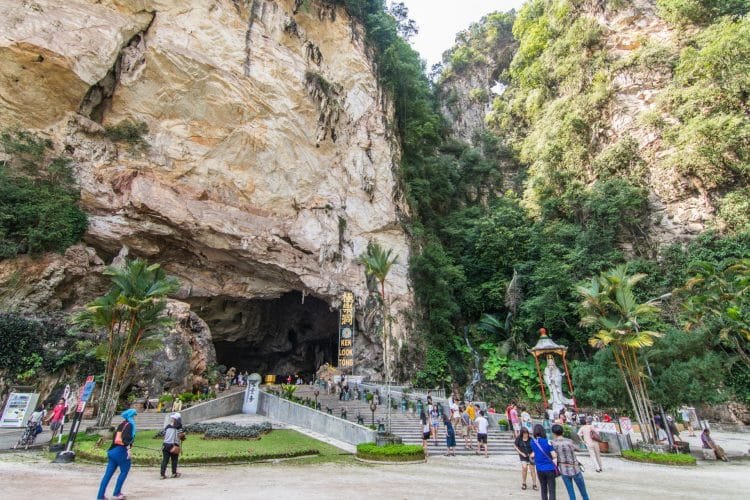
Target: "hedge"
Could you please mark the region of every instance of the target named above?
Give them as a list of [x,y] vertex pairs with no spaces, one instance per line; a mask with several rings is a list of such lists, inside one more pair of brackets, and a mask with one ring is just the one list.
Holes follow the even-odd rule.
[[395,461],[402,462],[423,460],[425,456],[423,448],[418,445],[412,445],[394,444],[383,446],[378,446],[373,443],[362,443],[357,446],[357,457],[369,460],[380,461]]
[[622,452],[623,457],[629,460],[644,463],[651,463],[667,465],[696,465],[696,458],[689,454],[679,453],[665,453],[647,452],[636,450],[626,450]]

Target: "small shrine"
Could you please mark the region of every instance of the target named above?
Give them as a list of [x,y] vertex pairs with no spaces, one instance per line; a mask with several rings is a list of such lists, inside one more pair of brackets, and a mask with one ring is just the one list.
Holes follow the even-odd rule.
[[[540,337],[536,344],[528,351],[534,356],[540,387],[545,408],[550,416],[550,420],[554,420],[562,409],[571,404],[577,413],[577,405],[573,395],[574,391],[566,358],[568,347],[557,344],[552,338],[548,336],[546,328],[540,328]],[[555,362],[555,353],[561,357],[571,399],[565,396],[562,389],[562,373]],[[546,357],[546,365],[542,373],[540,365],[540,356]],[[545,390],[545,384],[549,392],[549,399]]]

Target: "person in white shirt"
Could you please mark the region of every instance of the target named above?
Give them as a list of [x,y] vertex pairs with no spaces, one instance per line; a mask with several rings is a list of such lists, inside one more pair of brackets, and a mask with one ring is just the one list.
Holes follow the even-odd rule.
[[478,448],[476,453],[479,454],[484,446],[484,456],[488,458],[488,431],[489,423],[486,417],[484,411],[480,411],[479,415],[474,421],[477,430],[477,434]]

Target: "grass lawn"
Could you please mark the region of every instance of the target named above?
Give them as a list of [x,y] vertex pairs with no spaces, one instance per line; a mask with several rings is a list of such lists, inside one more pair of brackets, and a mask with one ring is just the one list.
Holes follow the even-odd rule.
[[[351,456],[337,448],[292,430],[274,430],[257,440],[206,439],[198,435],[189,435],[183,444],[180,460],[181,464],[218,463],[244,463],[267,459],[286,458],[315,455],[313,463],[346,460]],[[139,431],[132,451],[133,463],[137,465],[154,465],[161,462],[161,438],[154,438],[157,431]],[[107,440],[99,447],[95,441],[86,440],[76,443],[77,453],[82,458],[95,461],[105,461],[107,449],[111,441]]]

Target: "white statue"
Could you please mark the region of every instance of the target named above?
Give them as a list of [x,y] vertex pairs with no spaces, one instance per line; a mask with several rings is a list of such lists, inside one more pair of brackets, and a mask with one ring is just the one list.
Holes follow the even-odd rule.
[[573,400],[565,397],[562,391],[562,374],[556,365],[552,356],[548,356],[547,363],[544,373],[544,380],[549,390],[549,398],[548,402],[551,403],[553,412],[556,417],[559,413],[559,411],[565,407],[565,405],[573,405]]

